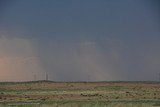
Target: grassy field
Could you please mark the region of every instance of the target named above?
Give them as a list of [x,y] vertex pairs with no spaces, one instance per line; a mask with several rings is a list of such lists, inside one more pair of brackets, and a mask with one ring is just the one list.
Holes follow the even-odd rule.
[[0,107],[12,107],[10,106],[19,107],[160,107],[160,83],[158,82],[70,82],[66,83],[62,82],[40,81],[36,81],[38,82],[28,82],[12,83],[14,82],[8,83],[4,82],[0,83]]

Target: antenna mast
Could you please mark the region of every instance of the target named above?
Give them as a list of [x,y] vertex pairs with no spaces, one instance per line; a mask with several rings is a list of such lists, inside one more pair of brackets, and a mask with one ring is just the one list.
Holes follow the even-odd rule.
[[34,75],[34,81],[36,81],[36,75]]
[[48,81],[48,74],[46,72],[46,81]]

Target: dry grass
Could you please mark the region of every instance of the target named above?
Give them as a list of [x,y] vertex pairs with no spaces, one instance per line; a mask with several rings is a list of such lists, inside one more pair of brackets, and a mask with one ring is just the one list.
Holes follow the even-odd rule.
[[0,83],[0,101],[1,103],[6,102],[28,102],[39,101],[43,102],[62,101],[160,101],[160,83],[137,82],[101,82],[89,83],[85,82],[77,83],[59,83],[43,81],[38,81],[40,82],[35,82],[15,83]]

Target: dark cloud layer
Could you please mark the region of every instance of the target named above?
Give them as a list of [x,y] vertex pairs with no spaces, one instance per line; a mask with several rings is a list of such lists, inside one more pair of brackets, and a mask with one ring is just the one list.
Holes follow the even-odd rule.
[[83,1],[57,1],[47,0],[49,1],[37,0],[33,1],[18,0],[15,2],[2,2],[7,4],[3,6],[2,17],[0,17],[0,75],[1,81],[14,81],[33,80],[34,75],[37,75],[37,79],[45,79],[45,73],[48,73],[51,80],[60,81],[96,81],[119,80],[158,80],[157,74],[160,72],[159,62],[160,64],[160,43],[159,16],[156,8],[154,8],[154,3],[150,1],[135,1],[131,0],[113,1],[99,1],[93,0]]

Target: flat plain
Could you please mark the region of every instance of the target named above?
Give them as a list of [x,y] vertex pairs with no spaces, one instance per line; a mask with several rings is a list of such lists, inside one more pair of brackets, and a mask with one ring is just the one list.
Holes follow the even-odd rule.
[[62,82],[42,81],[34,81],[30,82],[1,82],[0,85],[0,107],[12,107],[10,106],[19,107],[160,107],[160,82],[146,82],[148,81],[142,82]]

